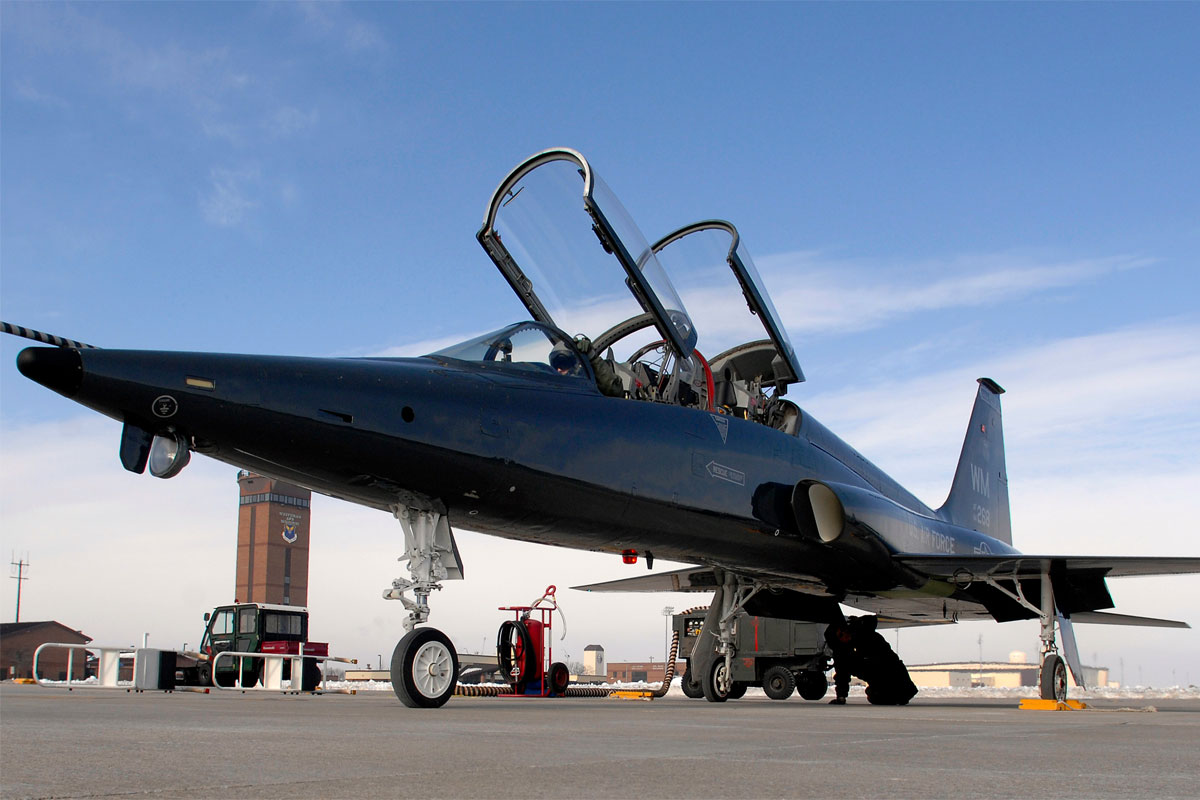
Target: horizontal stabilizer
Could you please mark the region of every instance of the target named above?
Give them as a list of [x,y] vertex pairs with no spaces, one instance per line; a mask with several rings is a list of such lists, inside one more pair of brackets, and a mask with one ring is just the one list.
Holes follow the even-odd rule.
[[1119,625],[1153,627],[1174,628],[1191,628],[1188,623],[1180,621],[1137,616],[1106,612],[1093,611],[1091,612],[1077,612],[1071,615],[1071,621],[1077,623]]

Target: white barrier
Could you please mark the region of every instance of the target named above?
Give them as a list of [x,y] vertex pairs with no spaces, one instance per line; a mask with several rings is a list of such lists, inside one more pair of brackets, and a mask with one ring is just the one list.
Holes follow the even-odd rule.
[[[223,651],[211,656],[213,688],[225,691],[303,693],[303,663],[306,659],[322,663],[327,661],[356,664],[358,660],[328,656],[280,654],[237,651]],[[216,678],[219,663],[225,658],[238,658],[234,684],[230,686],[222,686],[217,683]],[[246,659],[262,659],[262,668],[254,672],[255,680],[253,685],[247,686],[242,685]],[[310,693],[356,694],[356,690],[324,688],[325,676],[322,670],[321,682]],[[285,661],[291,661],[290,678],[285,681],[282,676]],[[261,683],[258,677],[261,672]]]
[[[129,646],[100,646],[92,644],[64,643],[44,643],[35,650],[32,666],[33,679],[40,685],[71,690],[78,687],[137,690],[136,681],[123,685],[119,683],[120,666],[123,659],[132,660],[132,675],[138,675],[138,657],[142,650]],[[300,694],[303,690],[303,661],[307,659],[321,663],[328,661],[357,664],[357,659],[324,656],[222,651],[211,658],[212,673],[215,677],[218,662],[225,657],[238,659],[236,678],[233,686],[220,686],[213,680],[213,688],[229,691],[268,691]],[[55,681],[39,676],[39,660],[43,651],[56,648],[68,650],[67,681]],[[93,651],[99,654],[97,668],[96,681],[73,679],[76,650],[86,652]],[[246,658],[263,660],[262,684],[258,685],[258,670],[255,674],[255,686],[241,686]],[[356,694],[356,690],[324,688],[325,676],[322,670],[321,682],[310,693]],[[207,687],[176,686],[173,691],[208,691]],[[286,681],[282,678],[285,659],[291,662],[290,679]],[[158,653],[162,651],[144,649],[146,653]]]
[[[122,688],[128,691],[132,689],[132,684],[125,686],[119,685],[120,662],[124,658],[136,660],[135,649],[130,646],[99,646],[92,644],[66,643],[50,643],[42,643],[35,651],[32,666],[32,676],[39,685],[72,689],[78,686],[101,688]],[[39,673],[39,661],[42,651],[49,649],[68,649],[68,663],[66,682],[52,681],[41,677]],[[99,658],[95,683],[73,679],[76,649],[84,651],[85,664],[87,651],[98,651]]]

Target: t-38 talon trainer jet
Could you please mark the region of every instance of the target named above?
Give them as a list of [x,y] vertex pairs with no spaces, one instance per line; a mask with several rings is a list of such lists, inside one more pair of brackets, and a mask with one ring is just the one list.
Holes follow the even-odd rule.
[[[990,618],[1000,621],[1041,618],[1043,696],[1063,698],[1067,685],[1063,654],[1079,678],[1071,622],[1186,626],[1182,623],[1102,613],[1112,605],[1106,577],[1200,572],[1200,558],[1025,556],[1012,547],[998,383],[981,378],[953,486],[944,506],[929,508],[785,397],[804,378],[793,347],[735,227],[719,220],[697,223],[649,244],[582,154],[556,148],[534,155],[510,173],[492,196],[478,239],[533,318],[419,358],[308,358],[100,349],[6,325],[4,329],[57,346],[26,348],[17,359],[23,375],[123,423],[118,455],[125,469],[169,479],[185,467],[192,451],[395,515],[402,527],[409,578],[397,578],[385,593],[409,611],[391,662],[394,691],[410,707],[439,707],[453,694],[458,656],[446,635],[427,625],[430,595],[442,581],[464,577],[451,526],[532,542],[694,564],[698,567],[584,587],[591,590],[702,591],[715,594],[701,633],[714,643],[694,654],[688,678],[713,702],[727,697],[738,612],[820,622],[838,620],[842,603],[907,624]],[[732,281],[726,296],[694,295],[711,320],[695,323],[668,277],[697,264]]]

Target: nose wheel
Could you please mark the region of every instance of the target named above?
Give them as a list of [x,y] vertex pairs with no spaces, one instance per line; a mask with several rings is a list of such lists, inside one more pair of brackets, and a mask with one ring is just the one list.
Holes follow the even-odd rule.
[[418,628],[405,635],[396,646],[391,661],[391,676],[394,693],[405,706],[412,708],[435,708],[444,705],[453,694],[458,677],[458,659],[454,646],[446,635],[434,628]]

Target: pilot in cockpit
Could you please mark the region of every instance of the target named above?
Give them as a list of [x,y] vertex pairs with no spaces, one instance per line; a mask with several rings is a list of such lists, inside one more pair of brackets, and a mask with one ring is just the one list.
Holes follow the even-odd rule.
[[578,376],[581,371],[581,364],[577,356],[565,343],[559,342],[552,347],[549,357],[549,362],[559,375]]

